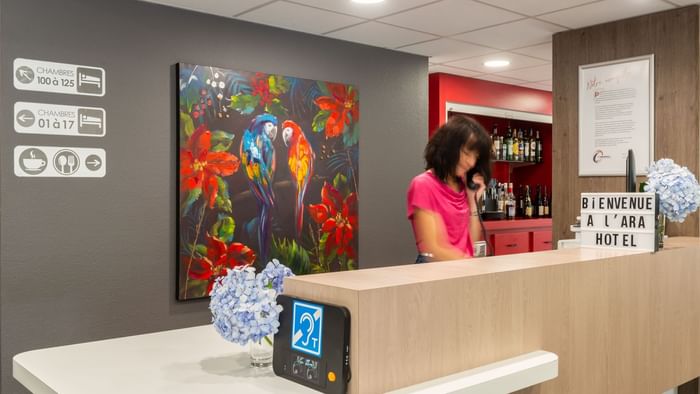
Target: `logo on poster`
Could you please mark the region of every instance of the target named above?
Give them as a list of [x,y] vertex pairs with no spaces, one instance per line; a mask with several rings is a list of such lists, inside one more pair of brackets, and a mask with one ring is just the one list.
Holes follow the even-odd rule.
[[610,157],[609,155],[605,155],[603,151],[601,150],[596,150],[594,153],[593,157],[593,161],[594,163],[598,163],[604,159],[609,159]]

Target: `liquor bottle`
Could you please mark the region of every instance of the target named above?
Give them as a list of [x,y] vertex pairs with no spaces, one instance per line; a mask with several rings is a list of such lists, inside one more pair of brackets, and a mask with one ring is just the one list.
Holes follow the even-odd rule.
[[505,158],[505,154],[503,149],[504,145],[504,136],[500,135],[498,137],[499,149],[499,153],[498,151],[499,159],[497,160],[504,160]]
[[542,160],[542,143],[540,139],[539,130],[537,130],[536,133],[536,162],[541,164]]
[[508,129],[505,140],[506,150],[506,155],[505,160],[511,161],[513,156],[513,145],[512,130],[510,126],[508,126]]
[[544,217],[544,203],[542,195],[542,190],[540,185],[537,185],[536,205],[535,203],[535,205],[537,209],[536,217]]
[[501,149],[500,148],[500,142],[498,134],[498,125],[494,124],[493,128],[492,137],[492,146],[494,153],[495,160],[500,160]]
[[524,203],[525,216],[527,218],[532,218],[533,216],[533,206],[530,194],[530,190],[529,185],[525,185],[525,205]]
[[505,214],[505,192],[503,184],[499,184],[498,187],[497,207],[497,211],[500,212],[504,212]]
[[524,148],[523,161],[528,162],[530,161],[530,139],[532,138],[527,138],[529,137],[525,136],[524,141]]
[[518,133],[517,129],[513,131],[513,142],[512,140],[513,146],[513,151],[512,160],[515,161],[519,160],[519,142]]
[[547,188],[545,184],[544,189],[543,201],[544,211],[544,217],[550,217],[550,206],[549,199],[547,193]]
[[524,161],[524,144],[523,133],[522,129],[520,129],[518,135],[519,139],[518,152],[519,152],[518,156],[518,160],[520,161]]
[[523,188],[522,184],[519,186],[516,204],[516,216],[519,217],[523,217],[525,216],[524,207],[524,199]]
[[506,218],[509,219],[515,219],[515,213],[516,207],[515,202],[515,198],[513,194],[513,188],[512,183],[508,183],[508,192],[506,196],[506,208],[507,206],[506,214]]
[[530,132],[529,138],[530,146],[530,161],[532,162],[536,162],[537,158],[536,159],[537,153],[537,142],[535,138],[533,136],[533,130],[531,127]]

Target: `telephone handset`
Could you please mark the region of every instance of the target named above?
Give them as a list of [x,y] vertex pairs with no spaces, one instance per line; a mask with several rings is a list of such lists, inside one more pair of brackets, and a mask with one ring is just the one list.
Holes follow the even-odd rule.
[[474,191],[478,190],[479,186],[475,183],[474,184],[473,178],[477,173],[480,174],[486,178],[486,174],[487,172],[481,170],[481,168],[477,166],[475,166],[467,172],[466,176],[467,188],[473,191]]

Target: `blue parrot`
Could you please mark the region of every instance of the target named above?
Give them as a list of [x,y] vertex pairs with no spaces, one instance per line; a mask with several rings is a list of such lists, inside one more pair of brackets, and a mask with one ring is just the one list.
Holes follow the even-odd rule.
[[240,148],[240,155],[248,180],[249,187],[258,201],[259,211],[259,219],[257,235],[260,249],[259,254],[264,265],[268,260],[268,244],[270,236],[270,220],[271,211],[275,204],[275,198],[272,186],[276,163],[273,142],[276,138],[278,119],[273,115],[266,113],[255,116],[248,129],[244,131]]

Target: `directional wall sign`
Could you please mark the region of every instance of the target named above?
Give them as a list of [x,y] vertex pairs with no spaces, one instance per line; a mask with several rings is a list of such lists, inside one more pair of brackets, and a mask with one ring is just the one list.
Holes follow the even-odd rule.
[[105,135],[106,129],[106,114],[103,108],[72,106],[25,102],[17,102],[14,106],[14,119],[15,131],[19,133],[34,134],[64,135],[101,137]]
[[26,59],[16,58],[13,63],[14,81],[14,88],[24,90],[94,96],[104,96],[105,90],[105,72],[104,68]]
[[104,149],[94,148],[85,148],[38,146],[15,146],[14,151],[14,172],[17,177],[104,177],[106,173],[106,153]]

